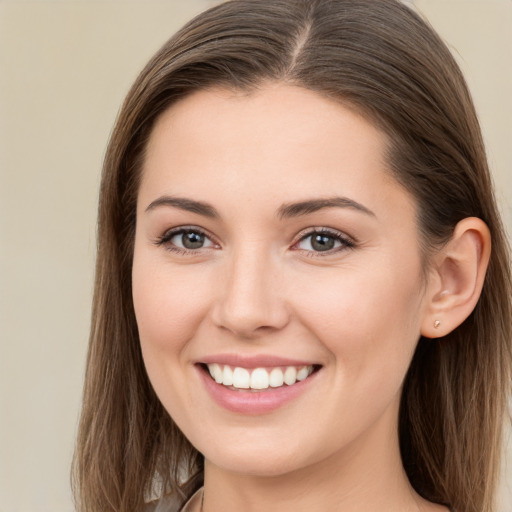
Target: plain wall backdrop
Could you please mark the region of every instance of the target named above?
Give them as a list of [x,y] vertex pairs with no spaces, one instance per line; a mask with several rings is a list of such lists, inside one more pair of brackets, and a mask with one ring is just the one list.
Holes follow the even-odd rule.
[[[214,3],[208,0],[128,1],[4,1],[0,0],[0,512],[71,512],[73,508],[69,486],[69,471],[78,416],[87,342],[94,267],[96,206],[101,165],[109,133],[124,95],[145,62],[175,30],[196,13]],[[512,0],[410,0],[423,12],[452,48],[467,77],[480,117],[504,217],[511,233],[512,227]],[[500,512],[512,512],[512,457],[510,441],[502,485]]]

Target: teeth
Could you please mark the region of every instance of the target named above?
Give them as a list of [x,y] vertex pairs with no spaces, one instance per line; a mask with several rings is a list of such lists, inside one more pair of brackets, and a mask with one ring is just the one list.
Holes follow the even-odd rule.
[[228,366],[226,365],[225,367],[224,365],[222,385],[223,384],[227,386],[233,385],[233,373],[232,369]]
[[284,373],[284,382],[288,385],[293,385],[296,381],[297,371],[295,367],[287,367]]
[[296,377],[297,381],[301,381],[305,379],[309,376],[309,372],[307,367],[303,367],[297,371]]
[[248,389],[261,390],[270,388],[278,388],[285,384],[290,386],[307,378],[313,371],[313,366],[296,367],[290,366],[284,368],[278,367],[274,367],[270,371],[264,368],[256,368],[251,371],[241,367],[232,368],[227,365],[222,366],[216,363],[207,365],[211,376],[218,384],[221,384],[239,389]]
[[269,381],[270,387],[280,387],[282,386],[284,382],[284,378],[282,370],[279,368],[275,368],[270,372]]
[[267,389],[269,386],[269,374],[264,368],[258,368],[252,371],[250,382],[251,389]]
[[215,363],[214,364],[209,366],[209,370],[211,375],[216,382],[219,383],[223,383],[223,372],[219,365]]
[[250,389],[250,376],[249,371],[243,368],[236,367],[233,372],[233,387],[244,389]]

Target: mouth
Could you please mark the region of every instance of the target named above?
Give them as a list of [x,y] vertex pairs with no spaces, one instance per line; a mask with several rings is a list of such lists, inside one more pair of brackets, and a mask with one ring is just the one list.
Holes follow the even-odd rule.
[[207,373],[213,381],[220,385],[232,390],[259,392],[269,390],[276,390],[282,388],[288,388],[294,386],[298,383],[306,380],[314,373],[318,372],[321,366],[316,364],[295,366],[294,365],[284,366],[265,367],[247,368],[239,366],[232,366],[227,364],[211,363],[200,363],[199,365],[203,372]]
[[269,354],[260,354],[250,356],[232,353],[207,356],[194,363],[206,391],[216,404],[222,408],[231,412],[250,416],[271,413],[281,409],[318,388],[315,382],[322,382],[319,375],[323,365],[306,360],[298,360],[276,356]]

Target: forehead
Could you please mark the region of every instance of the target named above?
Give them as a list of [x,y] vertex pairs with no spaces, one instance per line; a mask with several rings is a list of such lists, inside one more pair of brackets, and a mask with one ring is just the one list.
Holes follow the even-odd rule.
[[384,202],[387,194],[402,194],[402,200],[411,207],[411,198],[395,181],[387,167],[385,158],[388,141],[384,133],[350,108],[309,90],[289,85],[272,84],[250,93],[244,93],[221,89],[197,91],[171,107],[157,120],[148,144],[139,197],[147,201],[162,193],[189,196],[210,201],[212,194],[216,193],[220,200],[240,200],[240,207],[273,200],[280,203],[312,196],[356,195],[359,202]]

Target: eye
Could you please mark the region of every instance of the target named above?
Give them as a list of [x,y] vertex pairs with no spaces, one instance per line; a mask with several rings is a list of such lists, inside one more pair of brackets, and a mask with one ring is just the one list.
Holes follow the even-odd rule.
[[185,231],[173,235],[169,240],[175,246],[191,250],[198,249],[212,245],[211,241],[208,239],[204,233],[193,231]]
[[216,245],[203,231],[198,228],[186,228],[180,227],[166,232],[162,237],[157,240],[157,245],[165,245],[168,250],[183,253],[194,252],[203,249],[213,247]]
[[344,249],[354,247],[354,242],[345,236],[338,232],[323,228],[310,232],[301,238],[294,248],[306,251],[320,253],[337,252]]

